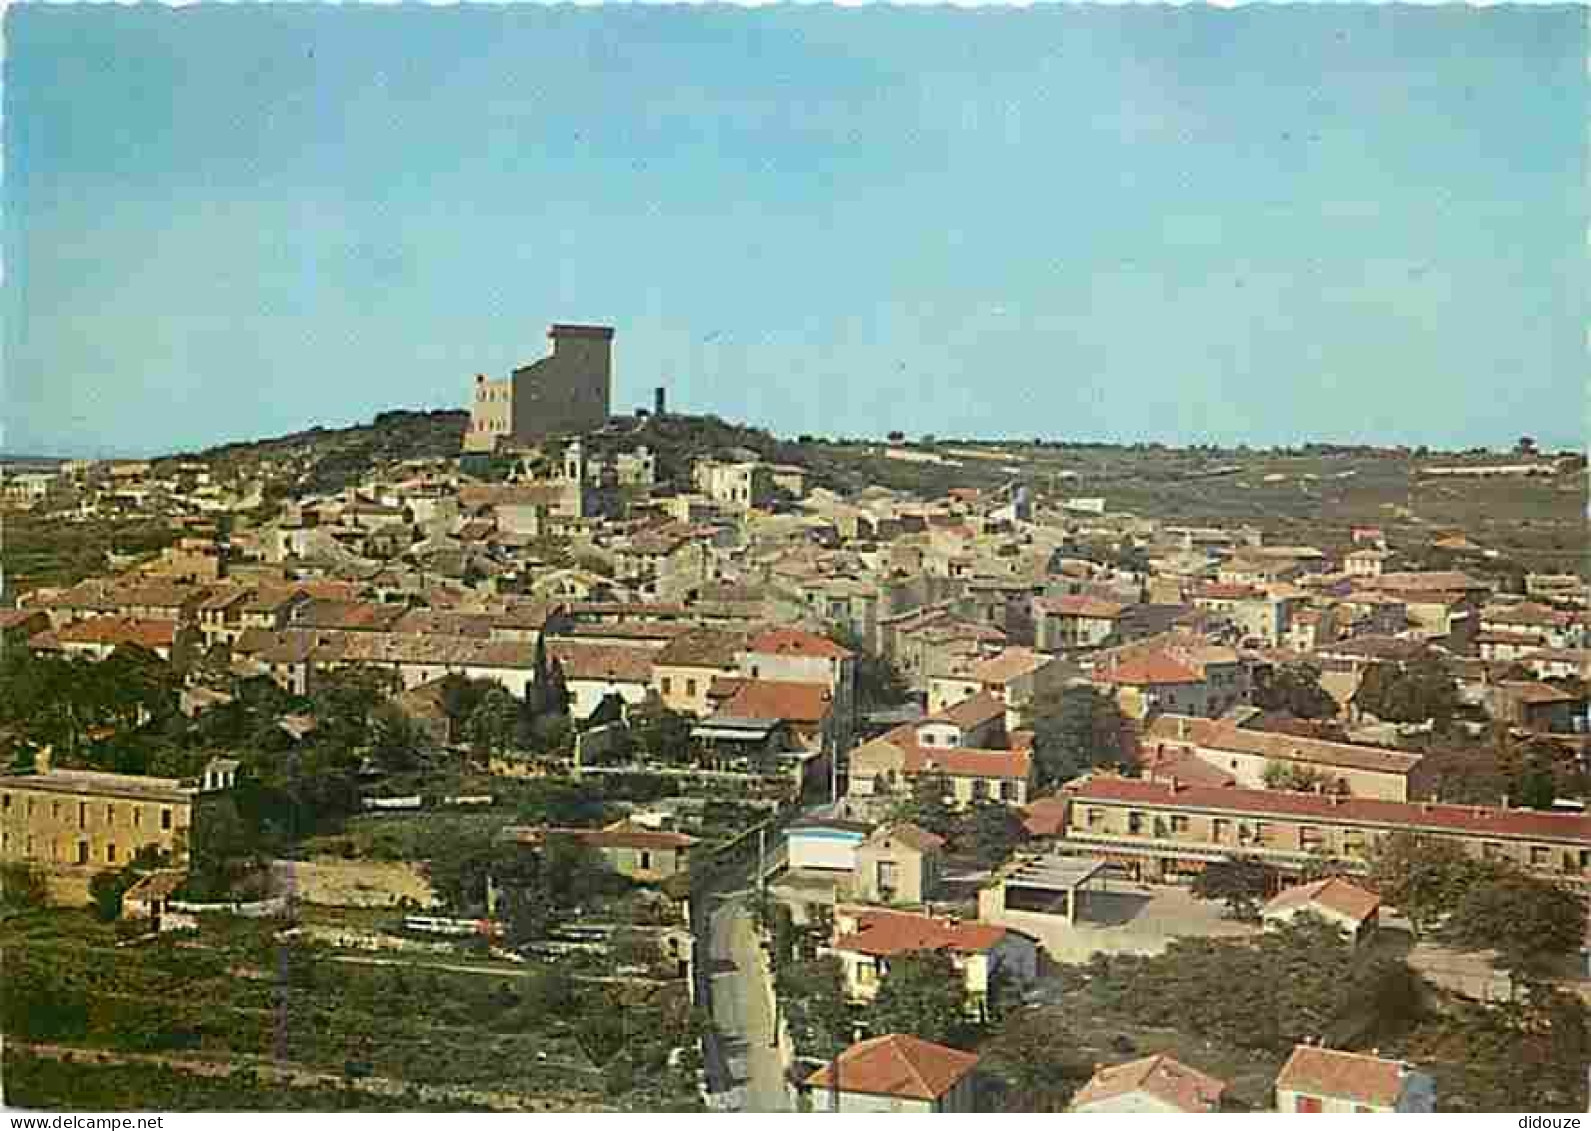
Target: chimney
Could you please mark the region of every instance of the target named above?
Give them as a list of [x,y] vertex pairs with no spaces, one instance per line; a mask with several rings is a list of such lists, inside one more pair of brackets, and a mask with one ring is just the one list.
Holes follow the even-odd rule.
[[665,415],[666,409],[666,390],[664,386],[657,386],[654,391],[654,417],[661,417]]

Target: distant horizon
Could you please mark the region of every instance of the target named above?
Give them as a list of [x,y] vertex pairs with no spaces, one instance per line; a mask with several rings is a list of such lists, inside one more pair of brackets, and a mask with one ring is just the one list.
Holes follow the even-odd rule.
[[1584,448],[1586,432],[1587,31],[1583,7],[1370,6],[903,8],[155,6],[15,5],[6,12],[4,447],[83,458],[142,457],[358,422],[401,404],[464,408],[475,372],[498,376],[542,354],[548,324],[596,321],[616,326],[614,404],[643,406],[660,383],[677,409],[795,435],[1093,436],[1103,443],[1293,447],[1324,434],[1345,445],[1507,449],[1523,433],[1550,449]]

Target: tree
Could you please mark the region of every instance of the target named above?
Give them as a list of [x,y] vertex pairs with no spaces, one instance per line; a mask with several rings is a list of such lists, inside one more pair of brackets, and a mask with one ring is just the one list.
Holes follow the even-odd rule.
[[778,1000],[798,1053],[805,1058],[829,1060],[851,1044],[854,1027],[852,1010],[845,998],[842,967],[838,959],[830,956],[785,964],[777,969],[776,978]]
[[90,901],[96,919],[102,922],[113,922],[121,917],[124,893],[139,879],[138,874],[129,867],[111,872],[98,872],[90,879],[89,886]]
[[1060,784],[1098,766],[1119,764],[1128,760],[1128,725],[1113,697],[1087,684],[1072,684],[1060,692],[1035,699],[1030,709],[1035,737],[1034,752],[1042,785]]
[[1275,870],[1260,862],[1245,857],[1232,860],[1212,862],[1199,873],[1192,886],[1193,893],[1200,899],[1225,901],[1230,917],[1241,920],[1257,919],[1260,902],[1272,891],[1275,881]]
[[958,1045],[964,1043],[968,1034],[968,998],[963,977],[946,952],[924,951],[904,954],[891,958],[867,1017],[868,1029],[876,1035],[904,1033],[939,1044]]
[[37,866],[25,861],[0,863],[0,905],[9,909],[30,910],[45,906],[48,901],[48,886],[44,874]]
[[1463,847],[1450,841],[1423,837],[1411,832],[1391,833],[1374,844],[1368,856],[1368,881],[1385,901],[1399,909],[1409,921],[1417,936],[1426,934],[1456,907],[1466,888],[1486,875],[1488,866],[1467,854]]
[[1268,673],[1257,676],[1252,695],[1254,705],[1268,711],[1282,711],[1301,719],[1320,719],[1334,717],[1338,711],[1336,702],[1320,683],[1320,668],[1306,662],[1284,663]]
[[969,847],[980,864],[992,868],[1007,860],[1017,848],[1030,838],[1021,816],[1015,810],[1001,803],[985,800],[974,803],[961,817],[956,828],[956,839],[959,845]]
[[1065,1111],[1074,1092],[1091,1074],[1086,1062],[1073,1051],[1073,1042],[1063,1030],[1059,1017],[1050,1011],[1024,1009],[1015,1011],[1004,1020],[993,1038],[984,1048],[987,1066],[1006,1083],[1002,1110],[1052,1113]]
[[1456,682],[1440,661],[1430,656],[1402,665],[1380,663],[1372,665],[1364,674],[1353,699],[1354,704],[1379,719],[1395,723],[1418,724],[1432,721],[1437,731],[1445,731],[1460,702]]
[[667,707],[659,696],[650,691],[642,702],[629,710],[628,724],[631,741],[650,760],[674,763],[686,761],[691,747],[690,724],[683,716]]
[[1272,760],[1267,762],[1262,773],[1262,779],[1267,789],[1302,792],[1309,792],[1332,782],[1329,774],[1315,767]]
[[205,805],[189,832],[189,873],[186,887],[198,900],[224,897],[237,881],[256,864],[257,834],[242,818],[233,797],[223,797]]
[[1445,942],[1469,949],[1495,951],[1495,964],[1516,980],[1544,976],[1565,956],[1577,952],[1584,944],[1587,919],[1586,897],[1510,867],[1502,869],[1462,890],[1438,936]]
[[830,640],[854,653],[854,671],[856,708],[861,711],[895,706],[903,702],[909,693],[907,683],[897,667],[887,659],[871,651],[847,625],[834,624],[829,627],[827,635]]
[[414,769],[418,763],[417,749],[421,742],[421,732],[410,717],[396,704],[390,702],[377,707],[371,718],[372,757],[387,773],[400,773]]
[[472,747],[480,758],[507,751],[515,736],[520,711],[518,703],[507,689],[499,685],[492,685],[482,696],[467,719],[465,729]]
[[1540,810],[1552,810],[1558,794],[1556,777],[1552,763],[1540,754],[1530,756],[1516,782],[1512,793],[1516,806]]
[[958,819],[948,800],[951,794],[951,785],[948,778],[942,772],[933,771],[918,774],[911,779],[908,793],[896,805],[891,815],[891,820],[908,822],[948,840],[955,832]]

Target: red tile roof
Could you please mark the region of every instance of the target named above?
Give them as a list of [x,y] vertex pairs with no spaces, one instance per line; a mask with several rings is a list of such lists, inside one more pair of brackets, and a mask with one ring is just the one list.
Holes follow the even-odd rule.
[[775,628],[756,634],[747,646],[747,651],[753,653],[802,656],[816,658],[841,659],[852,657],[854,653],[825,637],[792,628]]
[[889,1034],[860,1042],[843,1051],[834,1061],[810,1075],[805,1082],[809,1087],[928,1101],[937,1100],[948,1092],[977,1066],[980,1058],[975,1054],[932,1043],[910,1035]]
[[1115,620],[1122,616],[1129,607],[1125,604],[1082,595],[1065,595],[1057,597],[1036,597],[1033,603],[1038,611],[1050,615],[1069,616],[1087,619]]
[[755,680],[740,680],[733,694],[718,707],[719,714],[730,717],[754,719],[779,719],[798,724],[817,725],[828,715],[833,705],[831,693],[823,685],[789,681]]
[[1364,921],[1380,907],[1381,900],[1376,894],[1340,877],[1329,877],[1324,879],[1287,888],[1281,891],[1265,905],[1264,913],[1269,914],[1317,905],[1358,921]]
[[1191,1068],[1165,1054],[1157,1054],[1119,1065],[1100,1067],[1093,1076],[1073,1097],[1071,1106],[1075,1109],[1141,1091],[1186,1113],[1206,1113],[1214,1110],[1226,1088],[1225,1082]]
[[938,772],[950,777],[961,777],[1026,781],[1031,776],[1032,758],[1027,750],[1001,750],[958,747],[942,748],[916,745],[905,749],[904,772],[909,775]]
[[1203,682],[1203,676],[1192,668],[1163,653],[1155,653],[1147,655],[1130,657],[1097,673],[1095,678],[1109,683],[1135,686],[1177,684],[1194,684]]
[[1400,1062],[1375,1056],[1310,1046],[1298,1045],[1276,1078],[1276,1090],[1340,1099],[1367,1106],[1394,1107],[1404,1088],[1404,1067]]
[[108,645],[113,647],[125,644],[135,645],[151,650],[170,648],[174,643],[178,626],[174,621],[136,619],[113,617],[97,617],[78,621],[54,630],[53,637],[58,644]]
[[1030,803],[1022,810],[1024,826],[1031,835],[1037,837],[1052,837],[1061,835],[1065,828],[1068,800],[1065,796],[1052,796],[1040,798]]
[[601,643],[561,640],[547,644],[548,655],[559,662],[567,678],[578,680],[594,680],[645,684],[650,682],[655,650],[644,646],[630,646]]
[[884,957],[920,951],[948,951],[966,954],[982,954],[999,944],[1007,936],[1006,928],[978,922],[953,922],[913,913],[865,909],[857,913],[858,929],[853,933],[837,938],[833,945],[836,949]]

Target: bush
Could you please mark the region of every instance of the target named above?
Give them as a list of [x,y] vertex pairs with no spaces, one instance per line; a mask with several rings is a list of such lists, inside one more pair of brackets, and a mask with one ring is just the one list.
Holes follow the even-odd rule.
[[10,909],[34,909],[45,906],[48,902],[48,885],[42,871],[32,864],[20,861],[0,864],[0,905]]

